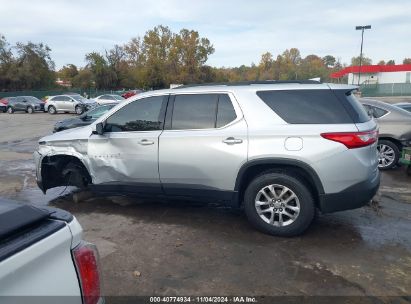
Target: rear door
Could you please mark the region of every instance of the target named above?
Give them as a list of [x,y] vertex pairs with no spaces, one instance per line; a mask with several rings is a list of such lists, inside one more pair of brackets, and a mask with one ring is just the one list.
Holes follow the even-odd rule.
[[57,110],[60,111],[65,110],[65,106],[64,101],[66,97],[64,96],[55,96],[52,100]]
[[160,137],[159,156],[159,165],[160,177],[165,193],[171,195],[210,196],[218,196],[224,199],[230,199],[230,191],[234,190],[235,180],[240,167],[247,159],[247,126],[240,109],[233,95],[226,93],[217,93],[213,94],[178,94],[171,97],[167,113],[165,129]]
[[24,97],[16,97],[14,103],[14,108],[15,110],[19,110],[20,111],[25,110],[26,106],[25,105],[26,101],[25,101]]

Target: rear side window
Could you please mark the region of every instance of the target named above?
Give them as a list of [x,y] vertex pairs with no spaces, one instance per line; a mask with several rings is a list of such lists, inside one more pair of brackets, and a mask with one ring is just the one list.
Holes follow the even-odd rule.
[[389,112],[385,110],[377,107],[365,104],[364,105],[363,104],[364,108],[366,108],[367,111],[371,111],[372,116],[375,118],[379,118],[387,114]]
[[292,124],[336,124],[353,123],[353,120],[347,112],[345,108],[337,97],[331,90],[273,90],[271,91],[260,91],[256,93],[270,108],[286,122]]
[[379,118],[387,114],[389,112],[385,110],[377,107],[373,107],[374,116],[377,118]]
[[171,126],[171,129],[177,130],[186,129],[201,129],[214,128],[215,126],[217,104],[219,95],[217,94],[188,94],[184,95],[177,95],[175,96]]
[[218,102],[217,118],[216,125],[217,128],[223,127],[237,118],[233,105],[228,95],[224,94],[220,96]]
[[334,92],[338,98],[342,101],[344,106],[345,106],[347,111],[350,115],[355,123],[363,123],[368,121],[371,119],[368,114],[366,110],[365,110],[352,92],[348,92],[345,90],[334,90]]

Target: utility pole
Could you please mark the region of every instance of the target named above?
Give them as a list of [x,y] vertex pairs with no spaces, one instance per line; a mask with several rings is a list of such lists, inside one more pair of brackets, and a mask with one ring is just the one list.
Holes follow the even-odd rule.
[[361,43],[360,60],[359,69],[358,82],[358,86],[360,86],[361,69],[362,65],[363,48],[363,44],[364,30],[369,29],[371,29],[371,25],[368,25],[364,26],[356,26],[355,30],[360,30],[362,31],[361,36]]

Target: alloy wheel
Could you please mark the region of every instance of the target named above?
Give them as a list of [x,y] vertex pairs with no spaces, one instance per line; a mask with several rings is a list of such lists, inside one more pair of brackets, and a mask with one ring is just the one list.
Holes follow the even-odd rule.
[[83,112],[82,108],[78,106],[75,108],[75,110],[76,114],[81,115]]
[[257,194],[255,200],[255,207],[258,214],[265,222],[272,225],[281,227],[290,225],[296,220],[300,212],[300,201],[296,194],[289,188],[283,185],[276,184],[272,184],[262,188]]
[[393,163],[395,160],[395,151],[389,146],[384,144],[380,144],[377,146],[378,154],[378,159],[379,163],[378,166],[380,168],[384,168],[388,167],[393,164]]

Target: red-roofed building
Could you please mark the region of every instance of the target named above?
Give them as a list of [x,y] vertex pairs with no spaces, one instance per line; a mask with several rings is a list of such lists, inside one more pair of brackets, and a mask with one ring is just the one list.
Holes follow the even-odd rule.
[[[366,65],[361,67],[360,84],[373,84],[377,83],[381,84],[386,83],[411,83],[411,64],[405,64],[401,65]],[[341,78],[348,74],[348,84],[358,84],[358,78],[360,70],[360,66],[351,66],[334,73],[329,76],[332,78]]]

